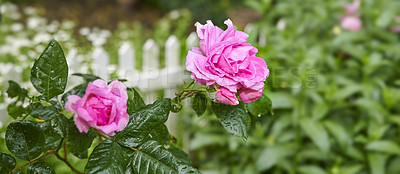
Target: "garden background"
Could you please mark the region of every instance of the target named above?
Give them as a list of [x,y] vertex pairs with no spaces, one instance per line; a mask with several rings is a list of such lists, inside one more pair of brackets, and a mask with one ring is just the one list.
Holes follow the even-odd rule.
[[[400,2],[393,0],[362,0],[357,14],[363,23],[360,31],[350,31],[341,27],[340,20],[345,14],[344,5],[350,1],[286,0],[204,0],[196,1],[174,0],[124,0],[110,1],[106,0],[64,1],[38,0],[3,0],[1,7],[0,40],[0,118],[2,125],[7,125],[7,104],[11,102],[6,96],[7,80],[16,80],[25,83],[24,87],[30,88],[30,67],[52,37],[57,39],[67,55],[72,52],[76,52],[71,64],[79,62],[82,73],[91,72],[92,53],[96,47],[101,46],[109,54],[111,67],[118,64],[118,51],[122,44],[128,42],[134,47],[136,58],[143,56],[142,45],[151,37],[160,47],[160,57],[165,56],[164,46],[169,36],[175,35],[181,43],[181,64],[185,61],[187,51],[186,40],[195,29],[193,24],[197,21],[204,23],[209,19],[225,30],[223,21],[229,17],[241,31],[251,22],[249,42],[259,49],[258,57],[266,59],[271,75],[267,78],[264,94],[272,99],[274,115],[268,114],[252,119],[251,131],[247,140],[227,134],[209,108],[204,116],[198,118],[188,106],[177,115],[177,144],[189,153],[193,166],[206,174],[235,173],[240,174],[269,173],[338,174],[366,173],[381,174],[400,174],[400,33],[396,33],[395,27],[400,25],[396,16],[400,16]],[[44,159],[54,167],[57,173],[69,173],[69,169],[50,157]],[[0,151],[9,153],[4,140],[5,126],[0,131]],[[72,156],[67,157],[80,169],[84,168],[82,160]],[[136,68],[141,69],[142,62],[138,59]],[[113,72],[109,78],[118,78],[117,74]],[[165,60],[161,59],[161,67],[165,66]],[[157,94],[163,96],[163,90]]]

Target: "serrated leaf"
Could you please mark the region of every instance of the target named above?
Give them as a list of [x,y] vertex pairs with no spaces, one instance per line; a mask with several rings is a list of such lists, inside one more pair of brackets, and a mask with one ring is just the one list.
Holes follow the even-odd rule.
[[19,84],[13,81],[9,81],[8,84],[9,82],[9,87],[7,91],[6,90],[8,97],[13,98],[17,96],[19,101],[23,101],[25,97],[28,97],[28,91],[26,89],[22,88],[21,88]]
[[121,174],[125,173],[126,167],[128,163],[128,157],[125,153],[121,146],[117,143],[110,139],[108,139],[99,144],[93,151],[88,160],[84,173],[88,174],[95,173],[119,174]]
[[241,104],[235,106],[212,102],[211,105],[212,110],[215,114],[217,117],[219,121],[228,132],[234,135],[239,136],[245,139],[247,138],[250,121],[250,119],[249,115],[244,107],[243,103],[239,103]]
[[368,144],[367,143],[366,149],[374,151],[383,152],[393,154],[400,155],[400,147],[397,143],[387,140],[381,140],[379,141],[372,142]]
[[68,71],[68,66],[62,49],[60,45],[55,40],[51,40],[50,42],[38,59],[35,62],[32,68],[31,73],[31,81],[33,85],[37,90],[39,92],[43,94],[43,98],[47,101],[56,96],[63,93],[65,89],[67,83]]
[[29,166],[27,170],[27,174],[55,174],[55,172],[53,168],[48,164],[45,162],[37,162]]
[[16,119],[30,113],[30,107],[28,106],[29,107],[24,107],[21,105],[16,104],[19,102],[12,102],[14,103],[10,103],[7,108],[8,115],[15,119]]
[[152,104],[147,106],[139,111],[134,112],[130,117],[128,125],[126,129],[122,131],[117,133],[116,138],[122,145],[129,147],[135,147],[141,144],[145,138],[152,130],[154,128],[166,122],[170,111],[171,104],[171,100],[167,98],[167,99],[158,100]]
[[0,152],[0,173],[8,173],[13,170],[16,166],[16,161],[12,155]]
[[49,122],[44,122],[42,123],[38,123],[40,124],[42,129],[45,133],[44,135],[45,137],[45,142],[42,148],[42,151],[45,152],[49,150],[55,150],[59,146],[62,136],[57,133],[55,129],[51,126]]
[[[164,124],[162,124],[156,127],[151,130],[150,130],[149,134],[150,138],[157,141],[162,144],[168,144],[170,141],[171,137],[168,130],[167,126]],[[131,147],[133,147],[132,145]]]
[[154,173],[180,173],[184,174],[189,173],[200,173],[197,170],[186,163],[187,161],[180,159],[171,152],[166,149],[156,141],[148,141],[136,149],[132,151],[131,160],[128,166],[127,173],[145,174]]
[[7,128],[6,133],[6,145],[10,152],[14,154],[18,158],[24,160],[31,160],[35,158],[40,155],[42,151],[42,147],[44,144],[45,140],[44,136],[40,127],[37,123],[30,121],[16,121],[11,123]]
[[272,104],[271,100],[267,97],[263,95],[257,100],[249,103],[246,103],[245,105],[250,114],[255,115],[253,116],[258,116],[258,117],[267,115],[269,113],[273,114],[272,108]]
[[40,103],[32,103],[31,105],[32,111],[30,113],[31,116],[37,118],[44,120],[48,120],[54,115],[57,113],[57,109],[53,106],[44,106]]
[[142,98],[135,88],[128,88],[127,90],[128,96],[127,107],[128,105],[127,112],[130,115],[134,113],[134,111],[137,111],[146,106]]
[[91,145],[93,140],[96,136],[96,132],[92,129],[90,129],[88,133],[83,133],[85,132],[80,133],[78,129],[76,127],[72,119],[68,122],[67,129],[67,139],[66,143],[72,153],[79,158],[83,159],[88,157],[87,156],[88,150]]
[[70,95],[77,95],[81,97],[84,95],[88,84],[84,83],[85,84],[81,84],[76,86],[64,94],[61,99],[62,104],[65,105],[67,101],[67,97]]
[[85,74],[79,73],[75,73],[71,75],[82,77],[87,83],[90,82],[94,81],[98,79],[102,79],[101,78],[92,74]]
[[205,94],[201,93],[197,93],[191,100],[191,106],[194,111],[199,117],[203,115],[207,108],[207,98]]

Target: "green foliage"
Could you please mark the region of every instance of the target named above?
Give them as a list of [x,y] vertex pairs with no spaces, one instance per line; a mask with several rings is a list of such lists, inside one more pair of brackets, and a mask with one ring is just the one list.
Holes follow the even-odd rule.
[[42,131],[38,123],[30,121],[16,121],[11,123],[7,128],[6,135],[6,144],[10,152],[14,154],[14,156],[20,159],[25,160],[32,160],[37,157],[42,153],[42,147],[46,141],[42,135]]
[[197,115],[199,117],[203,115],[207,108],[207,98],[205,94],[202,93],[198,93],[192,98],[191,103],[192,108]]
[[125,173],[127,162],[127,156],[120,145],[114,141],[113,142],[111,139],[104,141],[95,148],[92,153],[85,168],[85,173],[101,173],[116,174]]
[[235,106],[212,102],[211,105],[212,110],[224,128],[230,133],[234,135],[239,136],[245,139],[247,139],[249,126],[251,121],[249,116],[245,108],[243,103],[239,103],[241,104]]
[[36,61],[32,68],[31,73],[31,80],[33,85],[39,92],[43,94],[43,98],[47,101],[56,96],[63,93],[65,89],[67,83],[68,71],[68,66],[62,49],[56,40],[52,40],[48,45],[44,51]]
[[14,159],[12,155],[0,152],[0,172],[3,173],[8,173],[15,168],[16,164],[16,160]]
[[42,173],[51,174],[55,174],[55,173],[54,169],[45,162],[37,162],[29,166],[27,170],[27,174],[35,174]]

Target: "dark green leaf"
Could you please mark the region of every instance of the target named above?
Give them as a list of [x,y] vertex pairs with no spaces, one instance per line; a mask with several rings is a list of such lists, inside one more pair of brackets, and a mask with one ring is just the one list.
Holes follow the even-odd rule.
[[16,104],[19,102],[13,102],[8,105],[7,110],[8,114],[13,118],[16,119],[23,116],[27,114],[29,114],[30,110],[30,109],[29,105],[28,107],[23,107],[21,103],[21,105]]
[[70,122],[64,115],[60,114],[57,114],[52,117],[51,117],[50,121],[50,125],[53,130],[59,135],[65,138],[67,138],[67,133],[69,124],[71,124]]
[[78,85],[73,88],[64,94],[61,99],[62,104],[65,105],[67,101],[67,97],[70,95],[77,95],[81,97],[84,95],[88,84],[82,84]]
[[55,172],[53,168],[45,162],[37,162],[29,166],[27,170],[27,174],[55,174]]
[[146,106],[142,98],[139,94],[135,88],[128,88],[127,90],[128,96],[127,107],[128,105],[127,112],[130,115],[134,113],[134,111],[137,111]]
[[66,140],[67,145],[72,153],[79,158],[84,159],[82,158],[87,158],[87,152],[88,148],[91,146],[93,139],[97,136],[96,132],[92,129],[90,129],[88,133],[83,133],[85,132],[80,133],[78,129],[76,127],[72,119],[70,119],[68,124],[66,128],[67,128],[67,142]]
[[122,148],[119,144],[110,139],[108,139],[99,144],[93,151],[89,158],[89,159],[85,168],[85,174],[98,173],[117,174],[121,174],[125,173],[126,167],[128,163],[128,158],[126,154]]
[[175,157],[181,161],[182,161],[186,164],[191,164],[191,161],[188,155],[189,154],[187,154],[179,148],[174,146],[170,146],[168,149],[168,151],[170,151]]
[[[169,133],[168,129],[165,124],[162,124],[156,127],[151,130],[150,130],[149,134],[151,138],[152,139],[157,141],[162,144],[168,144],[170,141],[171,137]],[[132,145],[131,147],[133,147]]]
[[14,169],[16,165],[16,161],[13,157],[12,155],[0,152],[0,173],[8,173]]
[[37,118],[44,120],[48,120],[57,113],[57,109],[53,106],[44,106],[40,103],[33,103],[31,104],[32,110],[30,113],[31,116]]
[[13,81],[9,81],[9,87],[7,91],[6,91],[9,97],[11,98],[18,97],[18,100],[23,101],[25,97],[28,97],[28,91],[25,89],[21,88],[19,84]]
[[44,144],[45,138],[40,127],[37,123],[30,121],[16,121],[11,123],[7,128],[6,133],[6,145],[10,152],[14,154],[18,158],[25,160],[31,160],[35,158],[40,155],[42,151],[42,147]]
[[253,102],[247,103],[245,105],[250,114],[254,115],[259,117],[267,115],[269,113],[273,113],[272,107],[272,103],[270,99],[267,97],[263,95],[259,98],[259,99]]
[[166,149],[156,141],[148,141],[136,149],[132,151],[131,160],[128,166],[127,174],[128,173],[146,174],[151,173],[180,173],[184,174],[189,173],[200,173],[196,169],[192,167],[188,164],[186,159],[181,159],[176,156],[171,152]]
[[207,108],[207,98],[205,94],[201,93],[197,93],[191,100],[192,100],[191,102],[192,108],[199,117],[203,115]]
[[211,105],[212,110],[215,114],[220,122],[226,130],[230,133],[234,135],[239,136],[245,139],[247,138],[249,125],[250,123],[250,119],[249,115],[244,107],[243,103],[239,103],[241,104],[235,106],[212,102]]
[[86,82],[90,82],[94,81],[98,79],[102,79],[100,77],[90,74],[75,73],[71,75],[82,77]]
[[62,49],[60,45],[53,39],[48,45],[44,51],[40,56],[35,62],[32,68],[31,73],[31,81],[33,85],[37,90],[39,92],[43,94],[43,98],[48,101],[55,96],[63,93],[65,89],[67,83],[68,71],[68,66]]
[[170,107],[171,99],[163,99],[161,100],[157,100],[154,104],[148,105],[144,108],[139,111],[134,112],[130,117],[130,119],[127,128],[116,135],[118,141],[125,146],[130,147],[135,147],[143,142],[144,138],[149,134],[152,129],[166,122],[170,111]]

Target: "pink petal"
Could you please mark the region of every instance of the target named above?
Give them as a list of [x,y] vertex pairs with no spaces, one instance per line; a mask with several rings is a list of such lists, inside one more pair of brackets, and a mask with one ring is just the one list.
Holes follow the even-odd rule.
[[342,19],[341,24],[342,28],[347,29],[353,31],[359,31],[361,29],[362,23],[360,19],[358,18],[360,17],[351,16],[347,16],[343,18]]
[[216,94],[216,98],[218,102],[230,105],[238,105],[239,103],[238,99],[237,98],[234,93],[230,91],[226,88],[222,87],[221,86],[219,90]]
[[254,90],[246,88],[243,88],[238,91],[239,92],[239,96],[241,100],[245,103],[249,103],[255,101],[261,97],[263,93],[263,89],[258,90]]
[[71,113],[75,113],[76,115],[77,111],[77,107],[78,103],[79,102],[81,98],[79,96],[75,95],[69,95],[67,98],[67,103],[66,101],[65,107],[66,111],[70,112]]
[[90,127],[86,122],[77,116],[75,114],[74,121],[74,122],[78,129],[81,133],[83,132],[87,133]]

